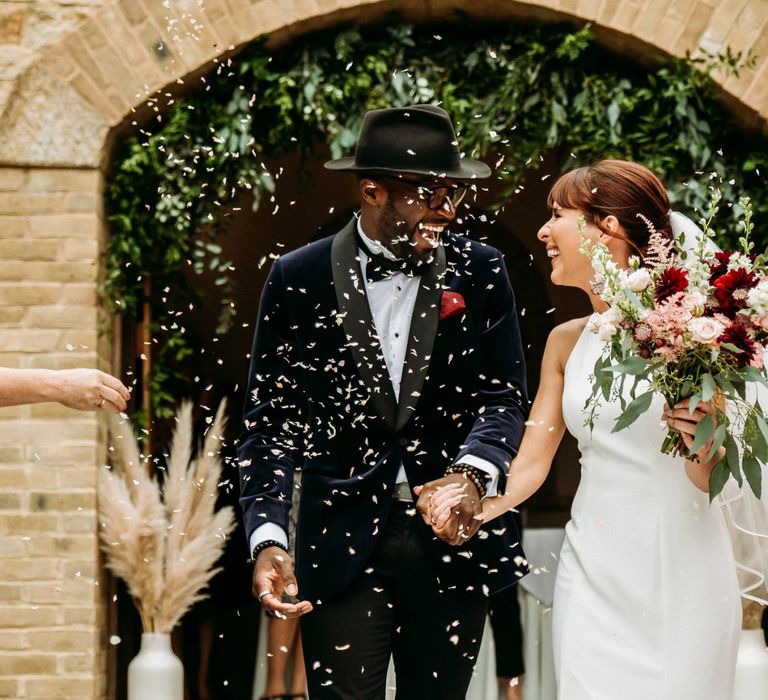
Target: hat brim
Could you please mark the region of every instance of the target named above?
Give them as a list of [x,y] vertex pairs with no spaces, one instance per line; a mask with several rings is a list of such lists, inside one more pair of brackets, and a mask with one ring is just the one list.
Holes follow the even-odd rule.
[[490,177],[492,172],[488,165],[480,161],[467,158],[462,158],[458,169],[443,171],[403,167],[364,167],[356,165],[354,156],[326,161],[323,167],[329,170],[340,172],[398,173],[424,175],[435,177],[462,179],[484,179]]

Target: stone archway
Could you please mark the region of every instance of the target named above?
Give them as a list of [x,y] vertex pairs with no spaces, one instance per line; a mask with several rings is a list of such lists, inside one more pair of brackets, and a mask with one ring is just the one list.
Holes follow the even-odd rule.
[[[0,363],[12,366],[58,367],[97,364],[107,369],[117,363],[108,341],[98,335],[100,313],[93,283],[106,230],[102,202],[104,171],[113,142],[138,109],[142,119],[153,115],[146,99],[157,91],[183,91],[183,82],[264,33],[277,45],[305,32],[346,21],[371,22],[396,9],[409,21],[444,20],[456,9],[475,19],[592,22],[600,44],[649,62],[659,53],[681,55],[687,50],[751,50],[758,54],[757,64],[737,78],[721,78],[722,93],[742,121],[765,129],[768,118],[768,2],[764,0],[699,0],[694,3],[669,3],[662,0],[238,0],[172,0],[166,8],[161,0],[93,0],[89,18],[28,58],[13,79],[0,85],[0,323]],[[0,419],[0,556],[6,557],[0,579],[0,695],[24,698],[103,698],[105,693],[105,597],[100,591],[96,507],[96,472],[106,453],[105,425],[93,417],[49,405],[2,410]]]
[[395,10],[412,22],[447,19],[456,11],[475,19],[593,22],[599,43],[646,61],[660,54],[683,55],[687,51],[751,51],[758,57],[755,66],[734,77],[719,76],[725,99],[736,107],[742,119],[760,126],[768,119],[768,3],[764,0],[699,0],[694,3],[672,3],[656,0],[539,0],[522,2],[515,0],[204,0],[176,0],[166,8],[161,0],[104,0],[104,4],[75,30],[41,52],[6,95],[0,132],[0,163],[18,165],[97,167],[106,155],[109,134],[153,93],[208,67],[214,60],[265,34],[276,44],[302,33],[345,21],[372,22]]

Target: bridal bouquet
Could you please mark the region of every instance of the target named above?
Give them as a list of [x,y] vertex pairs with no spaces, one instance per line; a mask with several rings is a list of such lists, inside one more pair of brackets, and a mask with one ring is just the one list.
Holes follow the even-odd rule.
[[[585,406],[591,428],[601,399],[618,398],[622,409],[612,432],[625,428],[649,408],[654,394],[661,394],[670,407],[689,397],[692,412],[698,403],[718,397],[715,422],[708,415],[699,423],[690,455],[695,454],[708,440],[714,439],[707,458],[711,459],[723,445],[726,453],[712,471],[709,489],[711,499],[721,492],[730,475],[742,486],[744,479],[758,498],[761,491],[761,465],[768,461],[768,427],[760,402],[748,395],[747,386],[756,383],[768,386],[762,354],[768,341],[768,277],[765,254],[754,255],[750,235],[754,227],[749,199],[741,198],[743,236],[739,239],[739,250],[719,251],[712,241],[711,225],[722,195],[716,191],[694,241],[664,239],[646,219],[651,234],[645,259],[631,258],[629,269],[618,269],[605,245],[588,243],[582,234],[581,251],[591,259],[595,275],[592,288],[611,308],[591,318],[590,329],[606,341],[606,349],[595,365],[593,391]],[[663,453],[689,455],[680,435],[670,432],[660,447]],[[631,384],[627,400],[624,390],[628,380]]]

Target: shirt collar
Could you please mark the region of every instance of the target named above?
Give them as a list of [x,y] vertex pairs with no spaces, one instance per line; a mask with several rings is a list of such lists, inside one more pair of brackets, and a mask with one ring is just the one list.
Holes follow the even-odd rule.
[[360,237],[367,250],[365,251],[375,255],[381,255],[390,260],[398,260],[398,258],[388,249],[379,242],[368,237],[363,230],[361,222],[361,217],[357,215],[357,230]]

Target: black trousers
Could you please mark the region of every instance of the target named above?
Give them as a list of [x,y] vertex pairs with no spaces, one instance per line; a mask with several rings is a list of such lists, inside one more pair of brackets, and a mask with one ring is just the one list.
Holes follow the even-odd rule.
[[[502,590],[489,598],[489,614],[495,645],[496,673],[498,678],[510,679],[524,674],[523,645],[521,614],[518,597],[518,586],[515,585]],[[522,522],[519,513],[513,513],[519,533],[523,532]]]
[[489,602],[489,614],[495,645],[496,677],[508,679],[523,675],[525,671],[523,656],[523,642],[517,586],[511,586],[490,597]]
[[383,700],[390,654],[394,661],[398,700],[464,700],[481,642],[488,599],[481,595],[452,590],[440,590],[434,558],[418,529],[413,505],[395,502],[375,550],[364,572],[339,598],[318,606],[301,620],[302,637],[310,700]]

